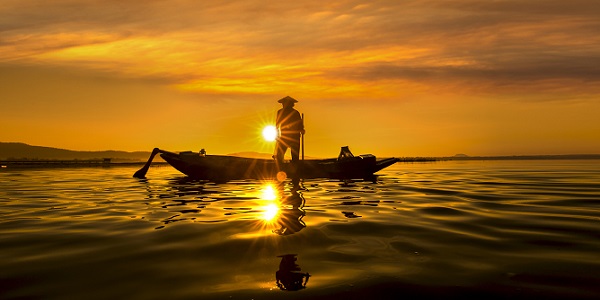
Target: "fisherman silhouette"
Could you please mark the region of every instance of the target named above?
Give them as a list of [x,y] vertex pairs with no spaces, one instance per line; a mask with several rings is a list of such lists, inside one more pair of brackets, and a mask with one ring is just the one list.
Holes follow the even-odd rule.
[[304,273],[300,272],[301,268],[296,263],[297,257],[296,259],[297,254],[286,254],[281,256],[280,254],[281,260],[278,271],[276,271],[276,283],[278,287],[282,290],[287,291],[297,291],[305,288],[309,278],[311,275],[308,273]]
[[289,147],[292,160],[292,165],[295,172],[299,160],[300,146],[300,137],[305,133],[303,120],[299,112],[293,106],[299,101],[289,96],[287,96],[277,101],[284,107],[277,111],[276,120],[276,124],[279,134],[276,144],[275,157],[280,171],[283,163],[285,154]]

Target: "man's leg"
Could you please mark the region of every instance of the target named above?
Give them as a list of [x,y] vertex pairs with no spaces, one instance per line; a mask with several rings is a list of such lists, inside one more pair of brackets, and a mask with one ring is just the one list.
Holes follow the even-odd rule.
[[292,168],[293,176],[294,178],[298,178],[300,174],[300,168],[299,153],[300,145],[299,141],[295,140],[293,144],[290,145],[290,150],[292,158]]
[[292,146],[290,147],[292,160],[294,162],[298,162],[299,160],[299,151],[300,145],[299,143],[295,143],[289,146]]
[[287,146],[283,141],[278,140],[276,144],[276,161],[278,165],[278,168],[281,169],[280,165],[281,166],[283,164],[284,160],[285,152],[286,152],[288,147]]

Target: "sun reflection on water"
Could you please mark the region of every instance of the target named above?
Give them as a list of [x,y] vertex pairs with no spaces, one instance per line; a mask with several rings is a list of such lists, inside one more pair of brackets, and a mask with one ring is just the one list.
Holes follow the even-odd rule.
[[280,198],[280,193],[274,184],[270,182],[263,184],[261,191],[261,201],[266,202],[261,208],[262,214],[261,218],[264,223],[270,224],[276,221],[279,214],[280,210],[279,204],[277,200]]
[[277,216],[278,216],[280,211],[280,207],[276,204],[273,203],[263,207],[264,211],[262,216],[262,220],[267,223],[271,223],[277,220]]
[[261,191],[261,199],[266,200],[273,201],[277,199],[278,197],[278,192],[275,187],[274,184],[269,182],[263,185]]

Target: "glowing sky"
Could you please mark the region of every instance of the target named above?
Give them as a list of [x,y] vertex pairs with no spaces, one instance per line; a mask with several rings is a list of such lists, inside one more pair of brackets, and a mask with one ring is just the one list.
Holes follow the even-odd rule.
[[273,122],[279,99],[289,94],[300,101],[296,108],[306,115],[306,154],[310,156],[336,156],[340,146],[348,145],[355,154],[370,153],[380,156],[435,156],[456,154],[487,155],[600,153],[600,2],[596,0],[538,0],[492,1],[471,0],[369,1],[203,1],[185,0],[163,1],[2,0],[0,10],[0,141],[13,141],[78,150],[149,150],[158,147],[173,151],[206,149],[210,155],[246,151],[271,152],[272,145],[261,141],[262,126]]

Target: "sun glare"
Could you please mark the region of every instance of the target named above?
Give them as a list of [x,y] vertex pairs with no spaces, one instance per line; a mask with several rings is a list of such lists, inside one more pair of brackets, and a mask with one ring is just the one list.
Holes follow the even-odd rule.
[[272,125],[269,125],[265,127],[262,132],[263,138],[267,141],[271,142],[276,140],[278,134],[277,129],[276,127]]
[[262,192],[262,199],[272,201],[276,200],[278,195],[276,189],[270,184],[264,186],[261,192]]
[[279,209],[278,205],[274,204],[270,204],[266,206],[265,205],[263,215],[262,217],[265,222],[274,222],[279,213]]
[[277,200],[279,196],[278,191],[274,185],[270,183],[262,185],[260,196],[261,200],[266,202],[264,206],[262,206],[262,214],[261,219],[266,223],[270,223],[276,220],[279,213],[279,207],[277,203]]

